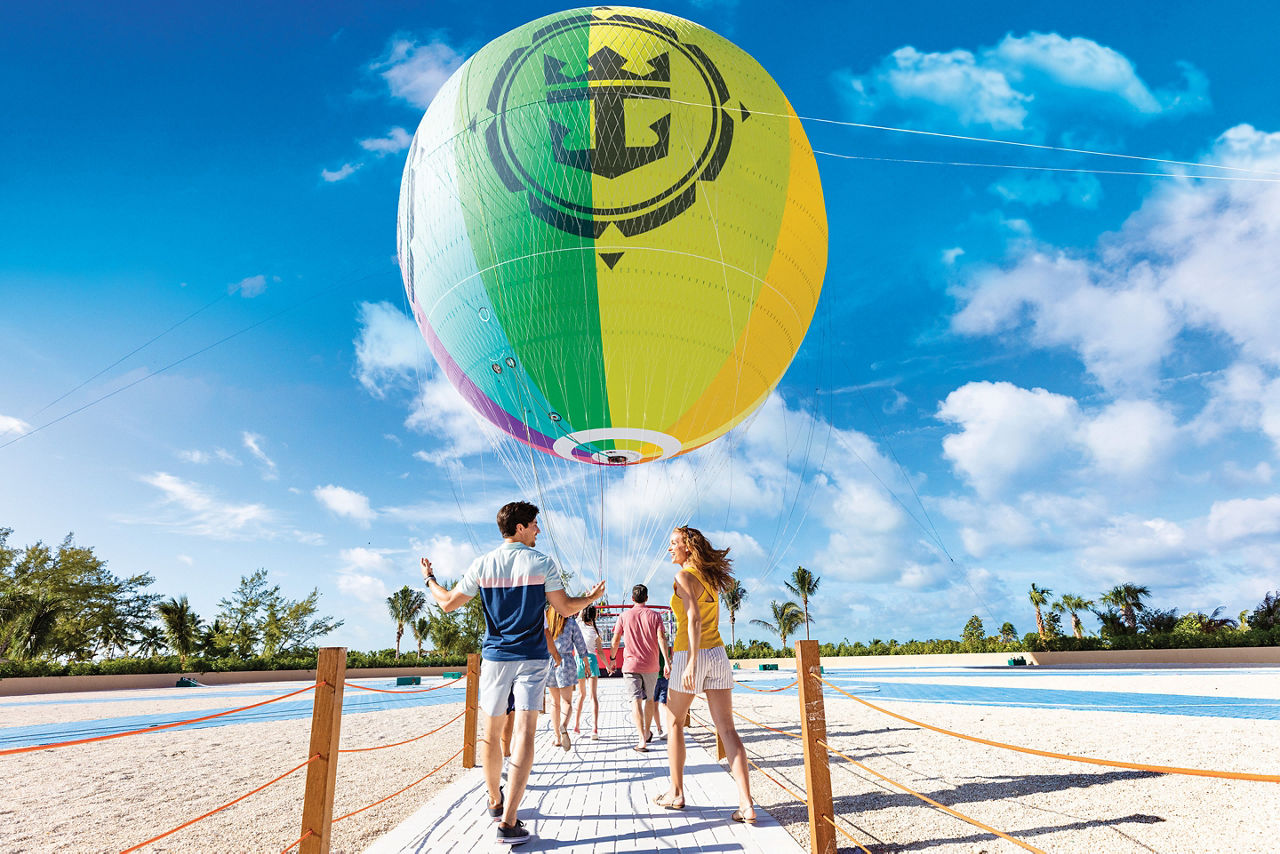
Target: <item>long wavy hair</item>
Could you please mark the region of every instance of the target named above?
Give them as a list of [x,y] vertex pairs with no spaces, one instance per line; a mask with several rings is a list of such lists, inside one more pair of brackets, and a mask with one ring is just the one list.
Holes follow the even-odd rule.
[[551,605],[546,608],[546,615],[547,623],[551,636],[553,640],[558,638],[564,630],[567,623],[567,619],[559,614]]
[[675,529],[683,538],[684,543],[689,552],[688,564],[692,564],[718,595],[731,584],[733,579],[731,562],[728,556],[730,548],[717,549],[712,546],[699,529],[686,526],[682,526]]

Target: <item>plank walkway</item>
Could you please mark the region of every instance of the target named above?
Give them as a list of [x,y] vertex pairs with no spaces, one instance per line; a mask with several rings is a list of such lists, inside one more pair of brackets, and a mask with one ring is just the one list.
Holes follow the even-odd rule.
[[651,742],[647,754],[632,750],[635,739],[630,710],[620,679],[600,679],[600,741],[592,741],[586,725],[591,708],[584,710],[584,732],[576,736],[569,753],[553,745],[549,715],[539,716],[534,764],[519,815],[535,838],[513,849],[496,841],[494,821],[486,813],[487,800],[481,769],[467,771],[409,818],[366,850],[372,854],[391,854],[493,851],[623,852],[672,851],[681,852],[758,852],[772,854],[804,854],[797,842],[759,806],[754,827],[729,820],[737,805],[736,788],[726,766],[688,739],[685,785],[687,806],[683,811],[666,810],[652,804],[652,798],[666,790],[668,778],[666,740]]

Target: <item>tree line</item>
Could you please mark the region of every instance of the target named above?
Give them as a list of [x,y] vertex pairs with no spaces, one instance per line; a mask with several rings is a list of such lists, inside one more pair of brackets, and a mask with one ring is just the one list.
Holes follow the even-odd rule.
[[241,577],[235,592],[219,601],[215,619],[207,622],[193,610],[186,596],[167,598],[149,590],[155,579],[148,572],[119,577],[89,548],[77,545],[70,533],[56,549],[40,542],[19,549],[7,545],[13,529],[0,528],[0,661],[65,665],[123,658],[150,659],[173,653],[183,669],[191,658],[256,660],[314,654],[313,642],[342,625],[343,621],[319,613],[319,590],[295,601],[282,595],[279,585],[268,585],[266,568]]

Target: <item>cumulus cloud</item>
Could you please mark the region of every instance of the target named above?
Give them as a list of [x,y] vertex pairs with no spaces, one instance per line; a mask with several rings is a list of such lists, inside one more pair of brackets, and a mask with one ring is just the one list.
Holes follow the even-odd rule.
[[380,155],[396,153],[407,150],[412,142],[411,136],[404,128],[396,126],[392,128],[386,137],[362,139],[359,144],[365,150]]
[[337,587],[342,594],[353,598],[367,605],[381,605],[390,594],[390,590],[384,578],[393,572],[393,563],[388,556],[397,553],[392,550],[361,547],[341,550],[337,581]]
[[413,320],[388,302],[368,303],[360,303],[357,312],[357,335],[354,343],[356,359],[355,376],[368,392],[378,398],[383,398],[390,389],[408,385],[417,371],[429,368],[429,353]]
[[429,42],[421,43],[410,37],[399,36],[392,40],[384,56],[370,65],[371,69],[384,79],[392,96],[425,110],[443,83],[462,65],[464,58],[458,50],[446,42],[443,35],[437,34]]
[[333,183],[340,182],[348,178],[352,175],[360,168],[362,164],[344,163],[341,167],[335,170],[322,169],[321,174],[322,179],[328,183]]
[[1174,113],[1208,108],[1207,79],[1189,64],[1179,63],[1181,80],[1178,86],[1155,90],[1142,80],[1130,60],[1113,49],[1084,38],[1066,38],[1055,33],[1033,33],[1023,36],[1007,35],[999,44],[972,51],[962,49],[926,53],[908,45],[897,49],[865,74],[844,73],[841,78],[847,101],[859,119],[888,116],[911,127],[949,127],[980,128],[1043,137],[1048,125],[1071,113],[1079,114],[1084,103],[1093,114],[1102,109],[1137,122]]
[[1081,427],[1081,438],[1099,469],[1108,473],[1124,475],[1141,474],[1162,460],[1174,445],[1178,429],[1172,414],[1155,402],[1147,400],[1121,400],[1111,404]]
[[242,434],[242,442],[244,446],[264,467],[262,476],[264,480],[276,480],[278,476],[276,463],[266,454],[262,447],[264,439],[261,435],[245,431]]
[[418,566],[417,557],[426,556],[432,561],[433,570],[443,579],[458,580],[462,574],[481,553],[472,543],[455,539],[446,535],[437,535],[424,540],[411,540],[411,551],[414,556],[413,563],[416,570]]
[[312,494],[326,509],[338,516],[352,520],[363,528],[368,528],[378,514],[371,508],[369,500],[364,494],[331,484],[314,488]]
[[1280,535],[1280,495],[1274,495],[1263,499],[1237,499],[1215,502],[1210,509],[1207,525],[1207,530],[1216,543],[1224,544],[1255,537]]

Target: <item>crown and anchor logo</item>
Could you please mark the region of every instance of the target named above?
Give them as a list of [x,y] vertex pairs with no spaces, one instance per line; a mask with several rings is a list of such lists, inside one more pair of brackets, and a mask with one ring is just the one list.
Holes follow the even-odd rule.
[[[486,106],[494,118],[484,132],[490,162],[509,192],[527,192],[530,213],[558,229],[576,235],[599,238],[611,225],[628,237],[647,232],[676,218],[695,204],[698,182],[716,180],[730,154],[735,122],[726,109],[730,94],[720,71],[701,47],[681,41],[675,29],[626,13],[598,19],[596,10],[557,20],[534,33],[530,44],[513,50],[496,74]],[[687,83],[694,80],[705,87],[705,101],[674,117],[670,108],[647,125],[648,134],[630,125],[644,108],[637,103],[672,104],[673,80],[688,78],[681,90],[697,91]],[[581,50],[583,31],[600,27],[625,28],[625,38],[597,40],[644,45],[632,58],[605,44],[589,56],[584,70],[565,59]],[[540,109],[545,117],[546,139],[530,141],[527,109]],[[613,181],[650,166],[645,180]],[[541,92],[541,106],[529,103],[529,90]],[[606,185],[581,180],[584,175],[605,179]]]

